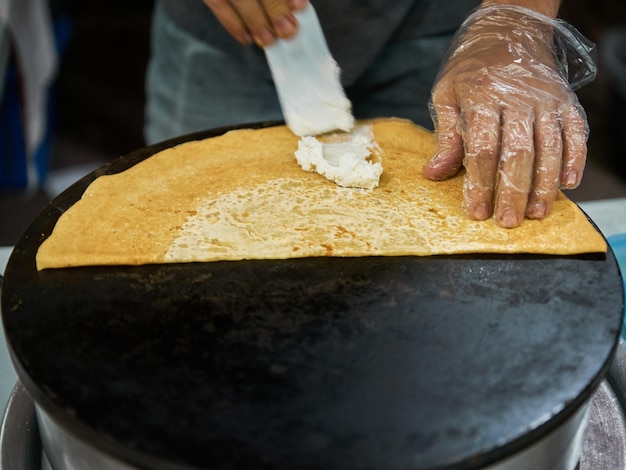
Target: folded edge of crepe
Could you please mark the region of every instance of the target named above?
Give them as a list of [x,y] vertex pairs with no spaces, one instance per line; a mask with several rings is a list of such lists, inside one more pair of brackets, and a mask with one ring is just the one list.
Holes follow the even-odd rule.
[[436,148],[432,133],[404,119],[371,120],[376,141],[381,148],[384,168],[379,187],[369,190],[339,187],[318,174],[302,171],[294,156],[299,140],[285,126],[231,131],[221,136],[185,143],[158,153],[121,173],[98,177],[87,189],[81,199],[60,216],[52,233],[38,249],[37,269],[95,265],[135,265],[161,263],[254,259],[280,259],[325,256],[386,256],[485,253],[516,253],[566,255],[607,251],[606,241],[577,206],[560,192],[549,216],[543,220],[526,220],[516,229],[502,229],[493,220],[477,221],[468,219],[462,207],[462,176],[441,182],[431,182],[422,176],[422,168]]

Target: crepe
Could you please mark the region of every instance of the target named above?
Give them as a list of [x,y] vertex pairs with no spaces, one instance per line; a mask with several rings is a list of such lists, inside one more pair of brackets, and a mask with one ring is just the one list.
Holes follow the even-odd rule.
[[504,229],[492,220],[482,221],[469,220],[462,207],[462,175],[443,182],[429,181],[422,176],[422,168],[434,152],[436,146],[432,133],[405,120],[385,119],[370,122],[382,155],[384,170],[377,188],[369,190],[340,187],[316,173],[304,172],[293,157],[299,139],[284,126],[231,131],[221,136],[185,143],[158,153],[121,173],[98,177],[87,189],[82,198],[60,216],[52,233],[39,248],[36,261],[38,269],[93,265],[137,265],[141,264],[253,259],[277,259],[330,256],[344,257],[459,254],[464,253],[524,253],[566,255],[607,251],[606,242],[577,206],[560,192],[549,216],[543,220],[526,220],[516,229]]

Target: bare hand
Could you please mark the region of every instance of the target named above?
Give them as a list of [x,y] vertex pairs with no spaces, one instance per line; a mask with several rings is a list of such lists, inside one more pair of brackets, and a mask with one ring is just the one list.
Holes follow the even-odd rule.
[[261,47],[269,45],[279,38],[290,38],[297,32],[298,24],[293,12],[305,8],[309,0],[203,0],[226,30],[240,43],[247,44],[254,42]]

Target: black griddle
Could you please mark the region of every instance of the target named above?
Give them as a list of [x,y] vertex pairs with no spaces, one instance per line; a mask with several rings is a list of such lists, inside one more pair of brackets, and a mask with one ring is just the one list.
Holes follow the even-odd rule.
[[282,469],[344,469],[479,468],[515,454],[549,434],[587,402],[609,368],[619,338],[624,301],[620,273],[613,254],[573,256],[493,255],[410,257],[325,258],[82,268],[35,271],[35,253],[63,211],[77,200],[95,177],[124,170],[162,149],[184,141],[222,134],[227,128],[195,134],[136,151],[86,176],[54,200],[33,222],[15,248],[7,266],[2,291],[2,314],[10,352],[21,381],[38,406],[70,433],[110,455],[141,468]]

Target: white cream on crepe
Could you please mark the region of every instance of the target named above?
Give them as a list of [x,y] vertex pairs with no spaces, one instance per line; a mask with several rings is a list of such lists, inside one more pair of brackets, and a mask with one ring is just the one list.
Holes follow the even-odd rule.
[[350,133],[339,133],[328,136],[323,140],[311,136],[301,137],[295,155],[298,162],[305,171],[314,171],[340,186],[367,189],[372,189],[378,186],[383,169],[381,162],[380,149],[374,138],[371,126],[367,125],[356,126]]

